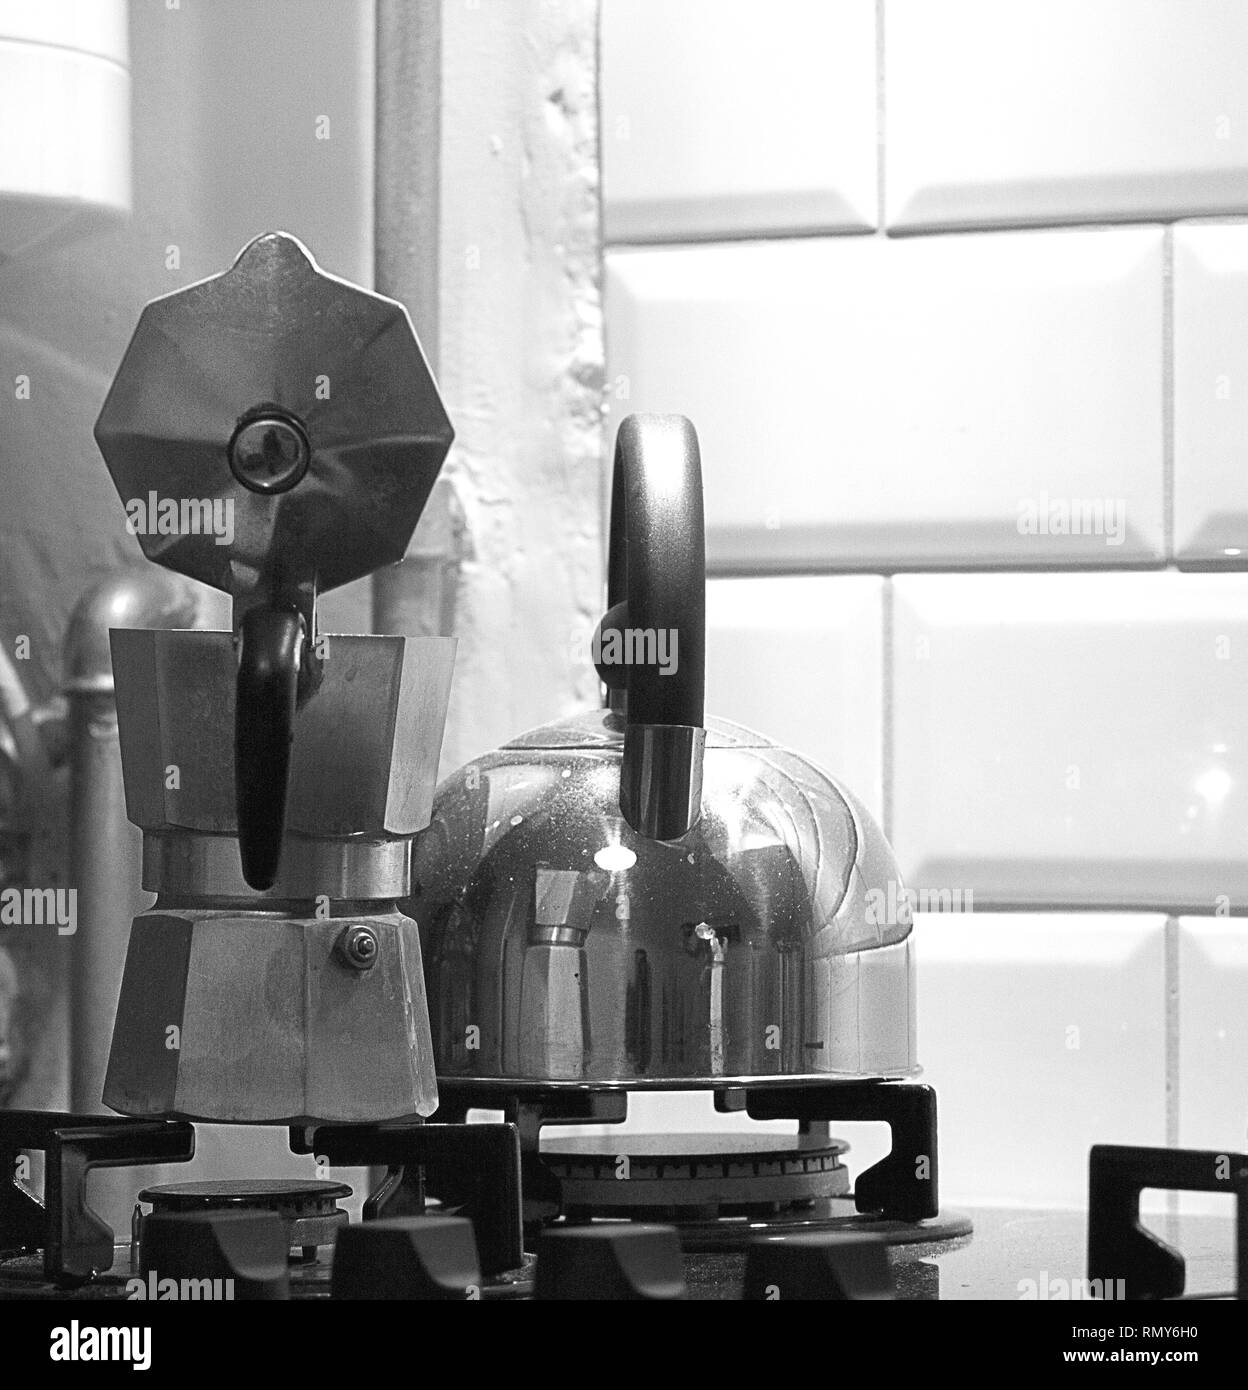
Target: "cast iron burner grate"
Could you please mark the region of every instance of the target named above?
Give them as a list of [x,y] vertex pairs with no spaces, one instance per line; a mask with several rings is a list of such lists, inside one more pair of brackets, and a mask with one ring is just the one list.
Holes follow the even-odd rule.
[[[840,1143],[829,1138],[829,1124],[846,1121],[882,1121],[890,1126],[892,1145],[886,1156],[857,1175],[852,1202],[858,1214],[916,1227],[939,1217],[936,1094],[929,1085],[882,1080],[842,1081],[829,1078],[790,1077],[734,1080],[712,1088],[716,1111],[760,1120],[797,1120],[801,1134],[824,1146]],[[621,1084],[571,1083],[519,1084],[501,1079],[439,1078],[439,1116],[453,1123],[465,1121],[471,1109],[498,1109],[518,1130],[521,1148],[525,1224],[530,1228],[568,1214],[570,1204],[559,1174],[551,1167],[550,1155],[566,1151],[560,1141],[541,1142],[542,1129],[572,1125],[621,1123],[627,1115],[630,1088]],[[759,1133],[748,1136],[752,1149],[767,1145]],[[618,1146],[623,1139],[607,1139],[608,1146]]]

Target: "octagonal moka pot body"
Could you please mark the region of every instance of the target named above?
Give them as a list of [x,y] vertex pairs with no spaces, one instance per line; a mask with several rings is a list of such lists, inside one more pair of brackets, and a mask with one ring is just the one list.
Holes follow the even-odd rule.
[[433,1112],[436,1089],[417,929],[397,904],[408,891],[411,836],[428,823],[452,671],[453,639],[323,635],[319,686],[295,714],[287,812],[277,879],[258,894],[241,875],[233,766],[235,646],[231,632],[114,630],[111,641],[128,816],[143,832],[143,887],[159,896],[133,923],[104,1093],[105,1104],[125,1114],[170,1114],[232,1122],[372,1121]]
[[103,1097],[117,1111],[233,1122],[371,1122],[433,1113],[437,1100],[418,931],[397,904],[409,891],[411,837],[428,823],[449,693],[453,639],[323,635],[316,624],[319,594],[401,559],[452,440],[450,425],[403,306],[323,273],[294,237],[270,232],[249,244],[230,270],[146,306],[95,428],[101,451],[147,557],[233,596],[233,631],[113,630],[112,650],[127,812],[144,836],[143,885],[158,897],[133,923]]
[[891,849],[870,815],[850,793],[810,761],[750,730],[703,716],[704,558],[700,465],[696,435],[683,417],[631,416],[616,440],[608,611],[593,640],[598,668],[609,688],[609,708],[539,728],[459,770],[438,788],[430,826],[415,841],[410,912],[420,924],[438,1073],[441,1078],[524,1086],[605,1084],[684,1088],[759,1078],[900,1078],[916,1073],[911,909]]

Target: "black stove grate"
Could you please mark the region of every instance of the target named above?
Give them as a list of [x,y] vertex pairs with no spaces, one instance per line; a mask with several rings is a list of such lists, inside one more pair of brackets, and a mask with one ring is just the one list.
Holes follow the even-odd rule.
[[[87,1175],[94,1168],[130,1167],[191,1160],[195,1151],[194,1127],[182,1121],[15,1110],[0,1112],[0,1163],[10,1179],[0,1182],[0,1252],[18,1254],[42,1249],[45,1278],[60,1286],[78,1285],[111,1268],[116,1234],[86,1202]],[[18,1180],[20,1157],[41,1151],[45,1159],[44,1199],[41,1204]]]
[[1248,1155],[1225,1152],[1096,1144],[1090,1151],[1087,1277],[1112,1287],[1122,1280],[1127,1299],[1162,1299],[1182,1296],[1185,1286],[1185,1263],[1182,1254],[1143,1227],[1140,1220],[1140,1196],[1145,1189],[1225,1193],[1236,1197],[1236,1298],[1248,1300]]

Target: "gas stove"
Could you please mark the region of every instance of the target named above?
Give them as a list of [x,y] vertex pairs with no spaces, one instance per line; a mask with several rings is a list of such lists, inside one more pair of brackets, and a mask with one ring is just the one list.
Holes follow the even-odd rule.
[[[561,1126],[621,1121],[627,1113],[627,1090],[550,1087],[519,1093],[477,1083],[445,1087],[447,1121],[298,1127],[288,1131],[291,1155],[313,1153],[332,1167],[370,1167],[376,1174],[359,1223],[348,1218],[349,1185],[329,1180],[231,1180],[135,1186],[135,1220],[126,1240],[108,1228],[85,1201],[91,1169],[188,1161],[195,1152],[195,1127],[187,1122],[24,1111],[0,1112],[0,1161],[19,1174],[23,1157],[43,1154],[43,1202],[16,1181],[0,1189],[0,1299],[27,1300],[437,1300],[732,1299],[1167,1298],[1185,1292],[1185,1259],[1139,1223],[1139,1195],[1146,1188],[1228,1191],[1239,1197],[1237,1219],[1171,1218],[1164,1229],[1190,1256],[1194,1297],[1248,1297],[1248,1156],[1100,1146],[1090,1155],[1090,1221],[1078,1213],[950,1211],[903,1180],[920,1145],[934,1158],[934,1098],[927,1087],[891,1083],[732,1086],[717,1094],[717,1106],[763,1118],[798,1118],[798,1132],[596,1137],[560,1134]],[[894,1151],[851,1186],[844,1144],[830,1135],[828,1115],[878,1118],[882,1109],[912,1120],[894,1123]],[[455,1115],[482,1108],[503,1110],[503,1122],[465,1123]]]
[[[163,1281],[174,1298],[187,1281],[232,1281],[235,1298],[459,1297],[739,1297],[766,1246],[772,1264],[797,1261],[805,1297],[827,1290],[892,1293],[889,1250],[942,1248],[970,1238],[968,1217],[940,1210],[936,1195],[935,1097],[929,1087],[903,1083],[776,1083],[727,1085],[714,1094],[718,1110],[797,1122],[797,1132],[590,1138],[559,1132],[567,1127],[624,1121],[630,1092],[622,1088],[465,1082],[444,1084],[437,1122],[302,1126],[289,1129],[291,1154],[316,1154],[321,1165],[381,1170],[354,1226],[342,1204],[351,1188],[331,1181],[222,1181],[138,1186],[131,1240],[120,1242],[87,1205],[84,1185],[91,1169],[187,1161],[195,1154],[195,1127],[191,1123],[21,1111],[0,1114],[0,1159],[15,1173],[22,1157],[41,1151],[46,1175],[42,1206],[19,1183],[7,1186],[0,1207],[0,1298],[160,1296]],[[862,1173],[852,1194],[844,1144],[830,1134],[832,1118],[888,1120],[895,1138],[888,1158]],[[502,1122],[467,1123],[469,1111],[501,1110]]]

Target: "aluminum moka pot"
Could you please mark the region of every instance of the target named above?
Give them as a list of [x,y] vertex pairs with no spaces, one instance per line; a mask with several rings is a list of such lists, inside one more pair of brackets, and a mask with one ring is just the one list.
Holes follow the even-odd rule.
[[401,559],[453,438],[451,426],[403,306],[324,273],[294,237],[271,232],[252,241],[228,271],[153,302],[144,311],[97,423],[96,437],[129,517],[171,517],[136,532],[148,558],[233,596],[232,631],[113,630],[111,641],[128,816],[143,832],[143,887],[158,896],[132,925],[103,1098],[124,1115],[174,1115],[230,1123],[373,1122],[432,1114],[438,1103],[416,925],[397,908],[409,891],[410,838],[429,822],[456,644],[451,638],[326,634],[318,628],[318,595]]
[[850,793],[807,759],[746,728],[704,716],[705,558],[700,456],[694,428],[684,417],[635,415],[622,422],[616,444],[610,532],[608,612],[594,637],[595,660],[608,690],[607,708],[537,728],[457,771],[438,788],[430,824],[416,839],[409,912],[420,925],[438,1076],[507,1087],[602,1084],[685,1088],[756,1078],[900,1078],[916,1072],[911,915],[892,851],[872,817]]

